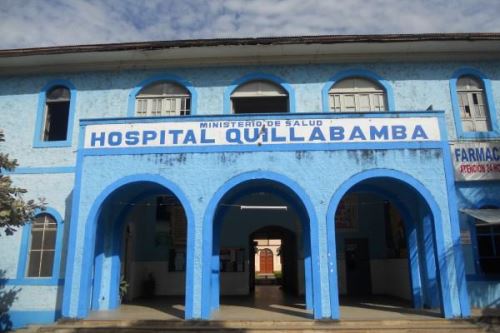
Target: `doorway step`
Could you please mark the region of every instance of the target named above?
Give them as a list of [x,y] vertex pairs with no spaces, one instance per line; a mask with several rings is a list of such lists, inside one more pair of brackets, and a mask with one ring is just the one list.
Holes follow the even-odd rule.
[[170,321],[160,320],[150,320],[132,321],[122,320],[118,321],[106,320],[96,320],[60,321],[57,325],[39,327],[37,333],[93,333],[97,332],[126,333],[185,332],[243,332],[248,333],[277,332],[310,332],[365,333],[397,332],[468,333],[488,332],[492,328],[479,325],[477,319],[463,320],[448,320],[437,319],[403,320],[367,320],[315,321],[309,320],[293,321],[190,321],[174,320]]

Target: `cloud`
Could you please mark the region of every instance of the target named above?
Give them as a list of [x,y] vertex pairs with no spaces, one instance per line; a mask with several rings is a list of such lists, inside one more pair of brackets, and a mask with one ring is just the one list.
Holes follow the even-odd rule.
[[150,0],[146,1],[126,0],[3,0],[0,4],[0,48],[40,47],[44,46],[162,40],[242,37],[337,34],[452,32],[500,32],[500,20],[496,17],[500,9],[500,2],[485,0],[425,0],[421,1],[407,0],[354,0],[332,1],[306,0],[280,0],[276,1],[262,0],[194,0],[174,1]]

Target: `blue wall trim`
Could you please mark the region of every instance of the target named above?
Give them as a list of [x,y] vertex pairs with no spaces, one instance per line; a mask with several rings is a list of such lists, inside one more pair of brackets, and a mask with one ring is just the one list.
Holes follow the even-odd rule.
[[382,86],[386,93],[387,107],[387,111],[395,111],[394,93],[391,86],[389,82],[381,77],[375,73],[365,69],[350,69],[348,70],[344,70],[337,73],[326,82],[322,89],[322,106],[323,112],[330,112],[328,93],[335,83],[344,79],[349,78],[353,78],[358,77],[368,79],[375,82]]
[[[35,311],[9,311],[7,314],[9,319],[12,323],[12,329],[17,329],[25,327],[29,325],[33,325],[38,324],[38,325],[55,323],[54,322],[61,317],[60,311]],[[0,323],[0,331],[4,332],[2,331],[7,327],[2,327],[2,323]]]
[[68,241],[66,262],[65,283],[63,294],[62,311],[62,315],[66,317],[76,317],[77,315],[75,306],[72,303],[72,298],[74,278],[75,260],[75,247],[79,229],[78,222],[78,218],[80,203],[81,189],[83,169],[83,159],[82,148],[85,138],[84,126],[80,126],[79,139],[78,145],[75,181],[73,189],[73,197],[71,205],[72,209],[71,210],[70,227]]
[[210,115],[192,115],[188,120],[185,116],[155,117],[124,117],[94,118],[80,119],[80,125],[105,124],[149,123],[168,122],[205,121],[237,121],[256,120],[279,119],[287,119],[296,120],[313,118],[316,119],[330,119],[347,118],[355,120],[357,118],[406,118],[417,117],[421,118],[438,117],[444,117],[446,111],[417,111],[400,110],[392,112],[344,112],[340,113],[310,112],[303,112],[292,114],[272,113],[274,114],[232,114]]
[[[39,97],[35,125],[33,145],[34,148],[61,147],[71,147],[72,143],[73,130],[77,99],[77,91],[74,85],[69,80],[53,80],[46,84],[39,93]],[[49,90],[57,86],[64,86],[70,90],[70,102],[67,133],[66,140],[58,141],[42,141],[42,134],[45,118],[46,95]]]
[[74,173],[76,168],[71,166],[65,167],[67,166],[56,166],[54,167],[19,167],[17,168],[13,171],[2,171],[2,174],[10,175],[19,174],[57,174],[70,173]]
[[458,317],[460,314],[453,311],[451,295],[450,294],[450,282],[448,278],[446,259],[446,250],[444,247],[444,237],[442,225],[441,211],[431,194],[422,184],[411,176],[395,170],[383,169],[372,169],[360,173],[353,176],[344,182],[337,190],[330,201],[327,214],[328,257],[330,258],[329,267],[330,293],[330,299],[333,319],[339,319],[340,315],[339,310],[338,283],[336,261],[337,256],[336,249],[334,216],[339,202],[350,189],[357,184],[367,179],[385,177],[400,181],[406,184],[420,195],[429,207],[432,213],[434,220],[434,229],[436,249],[439,265],[437,265],[438,275],[440,279],[443,314],[446,318]]
[[283,79],[277,76],[268,73],[254,72],[255,73],[250,73],[234,81],[228,86],[224,89],[223,109],[223,113],[227,115],[232,113],[232,109],[231,96],[234,91],[241,85],[251,81],[256,81],[260,80],[269,81],[276,84],[280,86],[287,91],[289,100],[288,109],[289,113],[296,113],[295,100],[295,92],[291,84],[290,84]]
[[127,117],[135,117],[135,105],[136,97],[141,90],[145,87],[153,83],[160,82],[168,82],[175,83],[183,87],[188,90],[191,96],[191,107],[190,114],[193,115],[197,114],[198,99],[196,90],[192,84],[188,81],[182,78],[172,74],[160,74],[148,78],[142,81],[133,88],[129,94],[128,101],[128,106]]
[[[213,290],[217,290],[218,286],[212,285],[212,268],[217,267],[217,262],[212,265],[213,257],[212,259],[213,244],[219,237],[214,237],[214,233],[219,231],[214,229],[217,225],[214,220],[216,216],[216,211],[222,199],[229,193],[240,185],[251,181],[260,180],[279,183],[290,190],[298,199],[304,207],[309,218],[311,243],[315,245],[319,244],[318,223],[314,207],[308,196],[302,188],[292,180],[282,175],[273,172],[263,171],[253,171],[244,173],[234,177],[222,185],[212,197],[207,207],[204,218],[203,225],[203,254],[201,319],[209,319],[211,315],[212,309],[211,305],[216,302],[210,298],[219,296],[214,294]],[[318,246],[312,246],[311,250],[313,295],[313,314],[315,319],[319,319],[330,316],[328,313],[323,313],[322,304],[322,293],[320,281],[320,273],[319,250]]]
[[[443,164],[447,189],[448,207],[450,218],[451,232],[451,236],[453,244],[453,252],[454,256],[457,282],[461,312],[461,316],[465,317],[469,317],[471,313],[467,287],[464,255],[460,241],[460,225],[458,213],[458,208],[456,194],[454,169],[452,163],[452,159],[451,152],[447,144],[443,144]],[[443,117],[439,119],[440,124],[442,140],[448,143],[448,138]]]
[[64,222],[60,214],[55,209],[48,207],[43,211],[38,211],[36,215],[45,214],[51,215],[57,223],[57,228],[54,261],[52,271],[52,276],[49,278],[31,277],[27,277],[26,274],[31,238],[31,223],[26,223],[23,228],[20,249],[17,272],[15,280],[9,280],[9,284],[28,285],[60,285],[60,273],[62,246],[64,231]]
[[264,144],[260,146],[256,145],[227,145],[203,147],[198,146],[192,147],[158,147],[136,148],[115,148],[93,149],[85,149],[82,153],[86,156],[123,155],[146,154],[185,153],[205,153],[228,152],[269,152],[292,151],[324,151],[347,150],[370,150],[419,149],[442,149],[442,142],[434,141],[428,141],[426,142],[396,142],[380,143],[376,142],[368,143],[356,143],[304,144]]
[[[500,133],[497,120],[497,114],[495,106],[493,93],[490,80],[481,72],[473,68],[461,68],[453,73],[449,82],[451,99],[456,133],[458,138],[471,139],[496,138],[500,137]],[[467,132],[463,130],[457,91],[457,80],[464,75],[472,76],[482,81],[487,105],[489,113],[491,127],[491,131],[487,132]]]
[[56,279],[58,280],[43,278],[26,278],[20,279],[14,278],[16,279],[0,279],[0,284],[15,286],[63,286],[65,280],[63,279]]

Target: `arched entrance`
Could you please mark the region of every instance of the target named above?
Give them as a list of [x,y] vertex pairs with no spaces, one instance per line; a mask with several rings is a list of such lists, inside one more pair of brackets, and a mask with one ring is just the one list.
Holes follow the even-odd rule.
[[79,311],[82,317],[86,317],[89,310],[109,310],[118,308],[122,302],[133,301],[148,302],[158,297],[164,297],[166,302],[172,305],[172,309],[165,311],[175,318],[189,318],[192,311],[190,273],[192,269],[190,247],[186,244],[192,241],[190,236],[192,219],[192,213],[183,194],[175,185],[159,176],[151,175],[138,175],[124,178],[112,184],[98,196],[90,212],[86,230],[85,259],[82,266],[82,288]]
[[[253,244],[254,236],[273,238],[266,231],[286,229],[294,235],[295,243],[290,249],[295,249],[288,254],[290,266],[297,266],[297,269],[289,267],[288,284],[292,293],[302,299],[302,305],[295,304],[298,315],[304,317],[304,309],[313,310],[315,316],[320,316],[318,290],[314,292],[317,276],[313,276],[312,258],[317,255],[317,250],[311,247],[311,229],[315,229],[316,221],[313,213],[311,218],[310,204],[304,202],[305,195],[302,191],[300,195],[285,182],[279,181],[287,178],[271,175],[271,177],[253,177],[249,175],[241,176],[240,181],[233,179],[233,185],[216,195],[213,201],[213,215],[207,227],[212,230],[210,251],[205,252],[205,257],[211,264],[208,288],[205,293],[210,299],[210,307],[205,306],[202,310],[208,318],[213,312],[220,309],[220,296],[229,295],[250,296],[255,272],[252,262],[255,254]],[[257,288],[252,297],[258,297],[259,293]],[[208,278],[206,270],[203,278]],[[258,304],[257,298],[253,304]]]
[[270,284],[277,285],[283,290],[295,294],[300,294],[298,277],[300,276],[297,258],[297,244],[296,234],[290,229],[280,226],[273,225],[261,228],[251,233],[249,240],[254,248],[255,260],[250,260],[249,278],[250,284],[249,286],[250,290],[254,290],[256,285],[263,285]]
[[[450,316],[450,284],[447,271],[443,271],[445,257],[441,229],[441,213],[433,198],[421,184],[408,175],[392,170],[370,170],[357,175],[342,184],[331,200],[327,219],[328,227],[329,254],[336,262],[331,262],[330,279],[332,318],[342,318],[339,308],[343,301],[350,300],[355,296],[357,302],[376,299],[375,303],[384,297],[406,302],[408,308],[421,309],[433,309],[445,317]],[[361,306],[370,308],[366,303]]]

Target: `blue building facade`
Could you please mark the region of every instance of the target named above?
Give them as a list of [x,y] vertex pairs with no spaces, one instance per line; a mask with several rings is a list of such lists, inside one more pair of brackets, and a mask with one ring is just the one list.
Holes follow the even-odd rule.
[[[201,45],[165,44],[157,50],[116,50],[100,45],[93,51],[65,48],[32,51],[31,59],[19,53],[4,54],[0,65],[6,70],[0,81],[0,127],[7,138],[1,149],[17,159],[21,166],[9,175],[17,186],[27,188],[29,198],[45,197],[48,208],[38,216],[45,218],[26,225],[11,236],[1,236],[0,255],[3,290],[16,293],[7,315],[15,328],[28,323],[52,322],[61,317],[84,318],[92,311],[115,309],[120,306],[120,281],[125,278],[131,284],[128,298],[140,297],[148,278],[156,281],[155,295],[185,295],[185,319],[209,319],[220,307],[220,295],[246,295],[252,291],[252,235],[257,232],[289,239],[286,253],[288,288],[302,296],[314,319],[341,319],[339,295],[353,295],[367,285],[366,294],[384,294],[408,300],[413,308],[439,308],[444,318],[470,317],[472,307],[498,307],[500,285],[495,265],[500,258],[500,231],[493,221],[500,204],[500,147],[499,139],[500,77],[499,62],[494,60],[500,37],[486,42],[478,34],[476,51],[461,40],[420,36],[428,41],[392,41],[383,53],[376,47],[388,42],[365,43],[361,40],[343,41],[330,36],[327,43],[313,40],[308,42],[277,38],[268,43],[205,41]],[[359,281],[353,268],[364,266],[370,280]],[[404,49],[410,44],[425,55],[405,56]],[[295,45],[301,52],[286,50],[288,44]],[[453,57],[443,50],[454,49]]]

